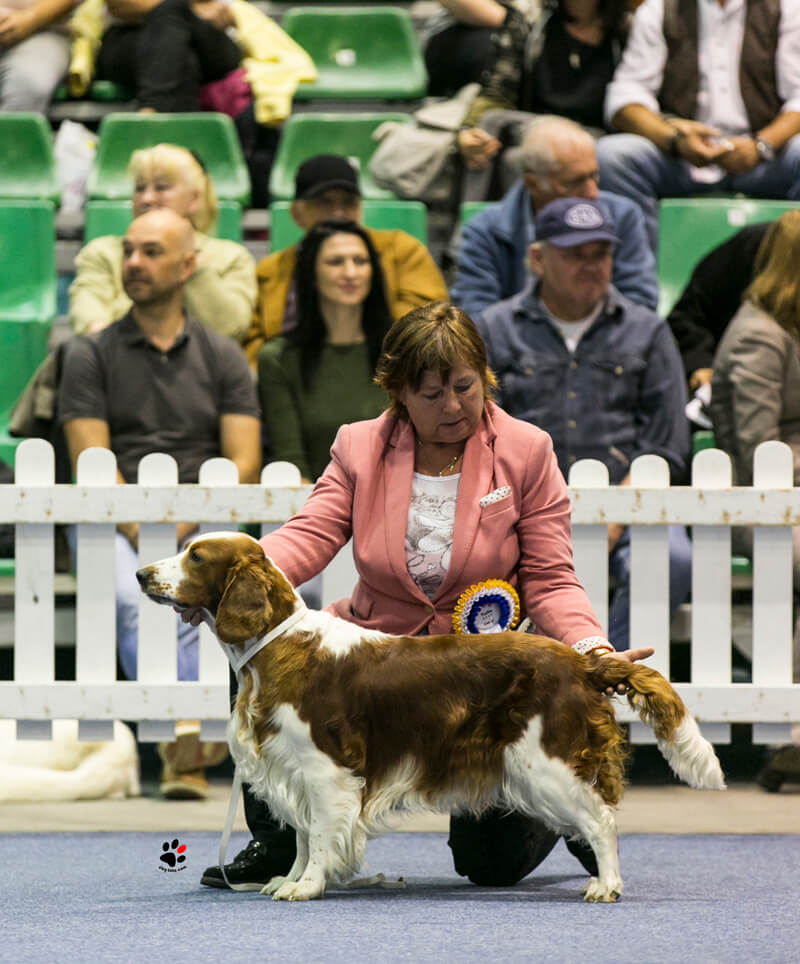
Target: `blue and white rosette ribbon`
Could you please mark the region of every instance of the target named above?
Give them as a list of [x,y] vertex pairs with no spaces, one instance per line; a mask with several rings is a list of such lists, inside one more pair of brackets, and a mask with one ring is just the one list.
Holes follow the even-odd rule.
[[455,632],[466,634],[497,633],[513,629],[519,621],[520,611],[519,597],[513,586],[504,580],[490,579],[471,586],[461,594],[453,612],[453,628]]

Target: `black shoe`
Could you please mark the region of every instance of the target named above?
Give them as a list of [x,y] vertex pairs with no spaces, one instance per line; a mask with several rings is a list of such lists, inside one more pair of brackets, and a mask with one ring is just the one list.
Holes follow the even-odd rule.
[[575,856],[589,875],[594,877],[598,876],[598,864],[594,853],[588,843],[580,839],[570,839],[565,837],[565,841],[567,848],[572,855]]
[[[294,857],[268,847],[263,841],[251,840],[245,849],[235,856],[232,862],[225,865],[225,872],[230,883],[238,885],[247,890],[260,891],[273,877],[286,875],[294,862]],[[201,884],[212,887],[227,889],[227,885],[218,864],[205,869],[201,878]]]

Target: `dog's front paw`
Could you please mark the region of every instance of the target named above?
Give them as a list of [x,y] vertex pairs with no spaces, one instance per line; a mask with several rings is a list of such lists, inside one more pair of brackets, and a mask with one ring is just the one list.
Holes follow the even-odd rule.
[[584,900],[588,902],[607,902],[609,903],[618,901],[621,895],[622,887],[621,881],[611,885],[602,884],[598,878],[592,877],[583,889]]
[[266,895],[274,895],[280,887],[289,879],[283,876],[277,876],[272,878],[262,889],[259,893]]
[[296,882],[285,881],[273,892],[273,900],[304,901],[319,898],[324,895],[325,887],[324,881],[319,881],[312,879],[306,878]]

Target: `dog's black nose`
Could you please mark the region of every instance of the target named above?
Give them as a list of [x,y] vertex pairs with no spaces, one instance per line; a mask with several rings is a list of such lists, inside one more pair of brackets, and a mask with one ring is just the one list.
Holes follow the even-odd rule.
[[149,574],[146,568],[141,568],[136,573],[136,577],[141,587],[144,588],[149,578]]

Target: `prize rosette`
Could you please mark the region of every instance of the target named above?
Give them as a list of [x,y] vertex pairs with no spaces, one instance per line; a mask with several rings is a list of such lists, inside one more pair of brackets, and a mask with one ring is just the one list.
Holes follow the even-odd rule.
[[520,611],[519,597],[513,586],[504,580],[488,579],[466,589],[459,598],[453,613],[453,631],[464,634],[498,633],[513,629],[519,621]]

